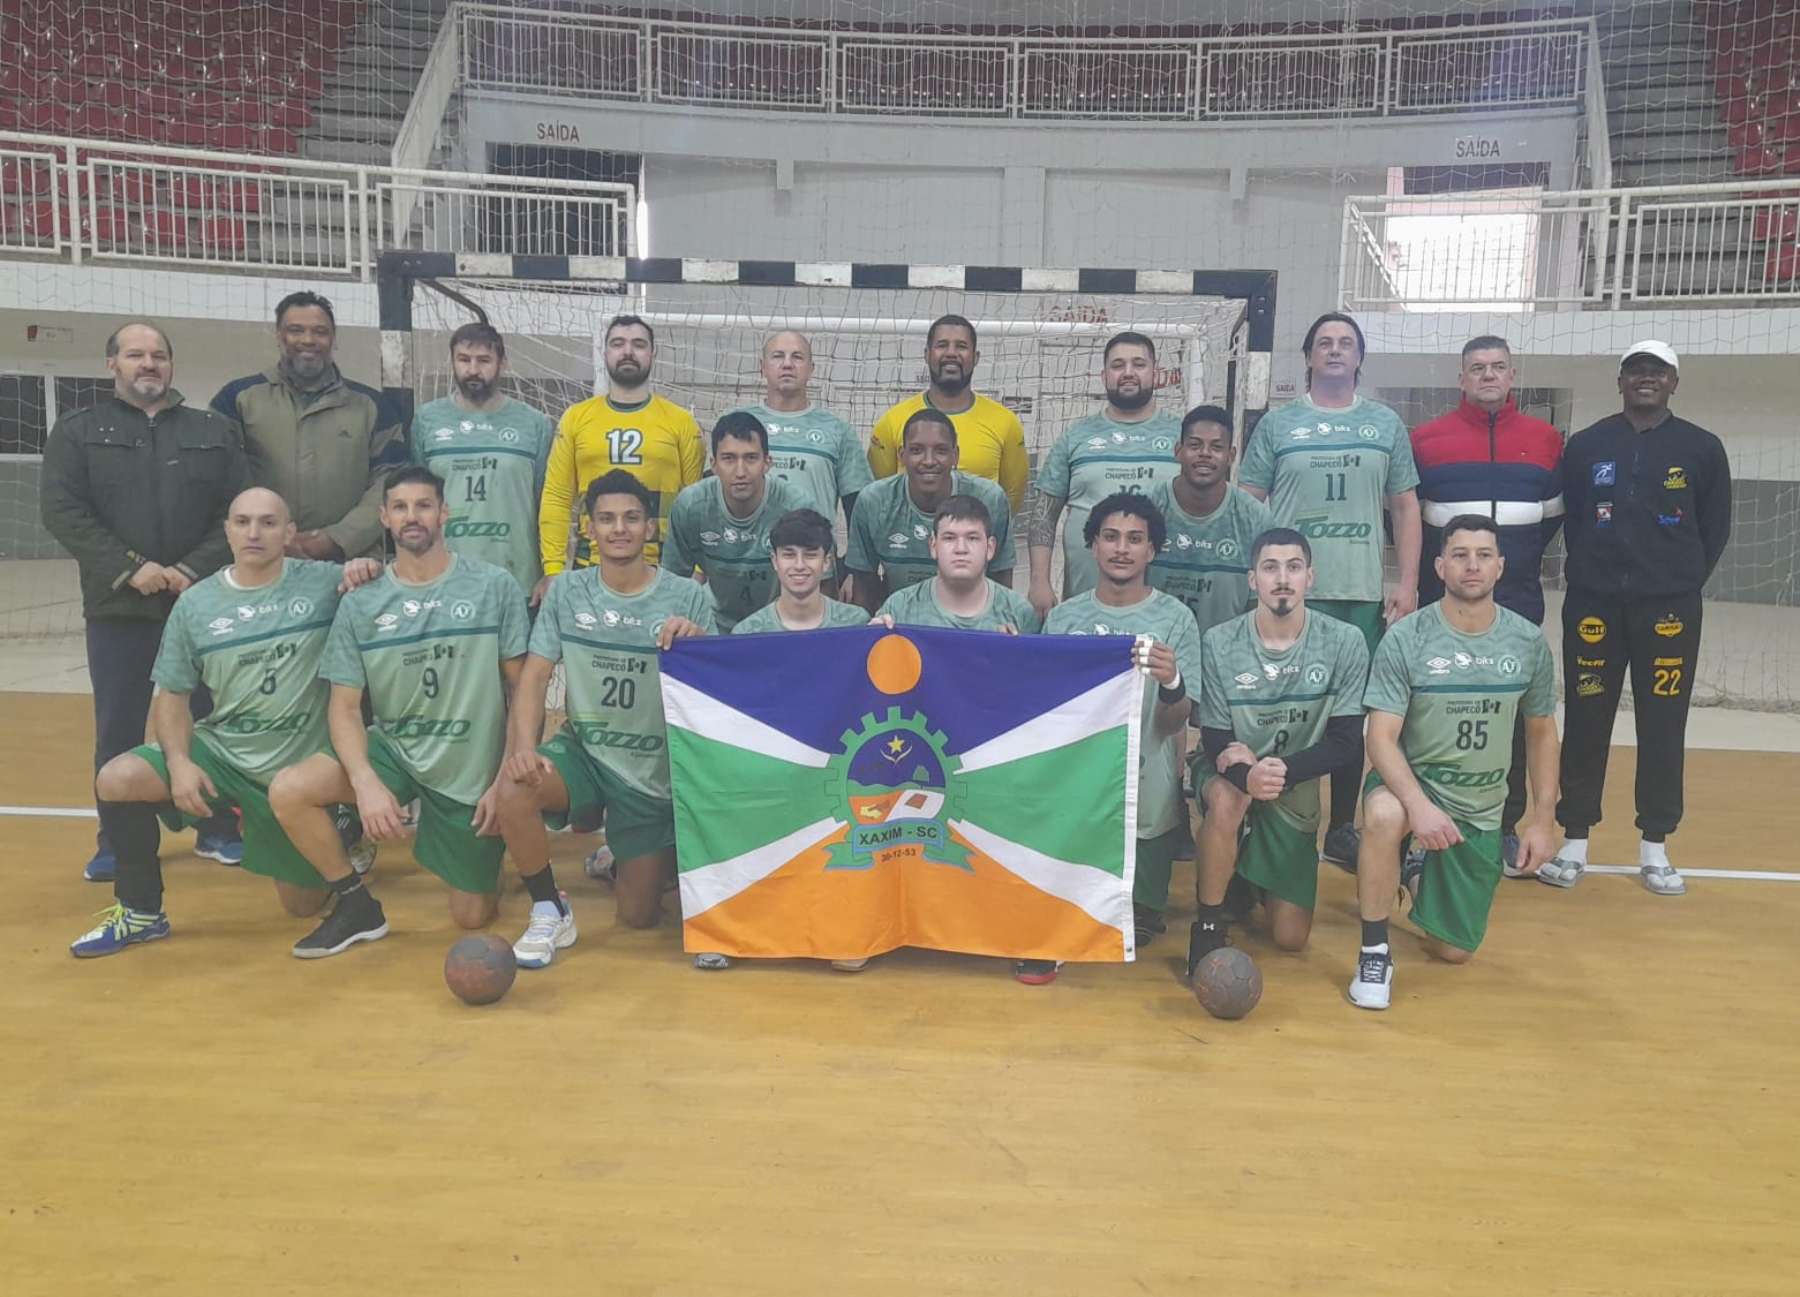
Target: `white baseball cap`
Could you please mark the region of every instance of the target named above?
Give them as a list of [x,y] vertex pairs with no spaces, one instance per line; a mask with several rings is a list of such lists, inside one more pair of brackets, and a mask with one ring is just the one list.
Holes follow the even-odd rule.
[[1623,355],[1620,362],[1621,370],[1635,356],[1648,355],[1661,361],[1670,367],[1679,370],[1679,364],[1677,354],[1669,344],[1656,340],[1645,340],[1637,343],[1628,348]]

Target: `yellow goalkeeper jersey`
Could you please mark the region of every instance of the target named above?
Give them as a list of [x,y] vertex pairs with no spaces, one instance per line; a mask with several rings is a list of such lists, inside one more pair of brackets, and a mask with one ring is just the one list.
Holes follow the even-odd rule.
[[[1016,413],[998,402],[977,393],[970,410],[949,415],[956,430],[959,458],[957,467],[966,474],[992,480],[1002,487],[1015,514],[1021,510],[1030,470],[1023,429]],[[867,456],[875,478],[889,477],[900,471],[901,434],[907,419],[927,404],[923,392],[891,407],[875,424]]]
[[[615,468],[627,470],[648,488],[655,500],[656,529],[645,556],[656,563],[674,499],[683,487],[700,480],[705,462],[699,426],[691,412],[655,394],[639,405],[619,405],[603,394],[578,403],[564,412],[549,454],[539,512],[540,539],[544,574],[551,575],[568,567],[569,538],[590,482]],[[595,561],[585,526],[578,526],[573,567],[587,567]]]

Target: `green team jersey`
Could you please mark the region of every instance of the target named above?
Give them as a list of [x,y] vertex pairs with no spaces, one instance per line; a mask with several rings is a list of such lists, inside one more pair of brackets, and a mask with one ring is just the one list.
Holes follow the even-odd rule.
[[670,617],[686,617],[711,634],[717,630],[712,596],[706,587],[665,567],[654,568],[651,582],[636,594],[620,594],[605,584],[598,566],[562,573],[550,584],[531,634],[531,654],[565,666],[567,724],[565,729],[592,759],[647,796],[670,801],[670,773],[661,690],[657,637]]
[[444,530],[450,550],[503,567],[529,593],[542,575],[537,515],[547,461],[555,433],[554,424],[541,412],[510,397],[492,412],[468,411],[448,397],[424,404],[415,414],[411,431],[413,458],[444,479],[450,519]]
[[1266,492],[1275,525],[1292,527],[1307,537],[1312,548],[1315,583],[1310,598],[1322,600],[1380,601],[1383,597],[1382,558],[1384,499],[1418,486],[1409,433],[1397,414],[1384,404],[1359,396],[1352,406],[1339,410],[1321,408],[1304,396],[1262,417],[1250,438],[1239,473],[1240,484]]
[[953,614],[943,607],[937,597],[936,579],[920,582],[897,591],[889,596],[877,613],[892,616],[896,624],[970,630],[997,631],[1008,625],[1025,634],[1037,634],[1043,621],[1026,598],[988,578],[988,604],[981,613],[971,616]]
[[454,553],[448,569],[434,581],[418,585],[401,580],[390,566],[381,578],[343,597],[331,630],[321,674],[332,684],[367,689],[377,728],[391,740],[410,773],[422,784],[455,801],[472,806],[485,793],[498,771],[505,747],[506,703],[500,665],[527,652],[528,618],[524,591],[504,568]]
[[[1051,608],[1042,628],[1045,634],[1108,635],[1149,635],[1172,648],[1190,700],[1201,691],[1202,643],[1191,614],[1179,600],[1154,589],[1144,599],[1129,608],[1101,604],[1092,591],[1079,594]],[[1163,736],[1153,731],[1158,689],[1156,680],[1145,675],[1141,724],[1139,801],[1137,835],[1141,839],[1156,837],[1177,827],[1184,819],[1181,772],[1185,748],[1185,727]]]
[[214,710],[195,726],[196,735],[241,772],[265,784],[281,769],[326,747],[328,688],[318,671],[339,604],[340,565],[287,557],[276,582],[248,589],[234,583],[229,566],[184,590],[171,611],[151,673],[154,683],[172,693],[190,693],[203,683],[213,694]]
[[[732,634],[771,633],[794,633],[781,621],[776,602],[771,602],[738,622],[732,629]],[[824,602],[825,617],[821,625],[810,629],[822,629],[863,626],[870,620],[866,611],[857,606],[826,598]]]
[[660,563],[675,575],[688,576],[697,568],[704,573],[716,605],[719,630],[728,632],[740,619],[771,602],[779,591],[770,555],[769,531],[785,513],[807,505],[799,490],[771,474],[766,478],[763,503],[746,519],[738,518],[727,509],[720,479],[710,476],[681,490],[671,508]]
[[772,476],[780,477],[800,493],[801,503],[792,507],[811,507],[831,521],[837,517],[841,497],[858,493],[872,482],[865,451],[854,429],[837,415],[814,406],[798,412],[773,411],[762,402],[738,408],[755,416],[767,429]]
[[1221,504],[1207,516],[1188,515],[1176,500],[1172,481],[1158,483],[1149,494],[1166,521],[1167,539],[1163,549],[1152,561],[1148,574],[1149,584],[1180,599],[1192,611],[1201,635],[1243,612],[1254,604],[1247,582],[1252,542],[1273,524],[1268,506],[1235,486],[1229,486]]
[[[1258,757],[1291,755],[1324,741],[1328,720],[1338,716],[1361,717],[1370,656],[1357,628],[1316,611],[1308,611],[1299,641],[1279,652],[1265,646],[1256,630],[1254,609],[1208,630],[1202,640],[1204,668],[1200,699],[1201,726],[1229,731]],[[1320,817],[1319,780],[1312,779],[1287,788],[1272,804],[1299,831],[1314,832]]]
[[1440,600],[1391,625],[1375,654],[1364,699],[1365,708],[1403,716],[1400,746],[1416,778],[1434,802],[1450,815],[1483,829],[1498,828],[1506,793],[1515,718],[1521,709],[1528,718],[1553,715],[1556,674],[1542,629],[1496,604],[1494,622],[1484,634],[1468,635],[1454,629],[1445,618]]
[[1064,597],[1093,589],[1098,582],[1098,569],[1084,539],[1085,523],[1094,505],[1115,492],[1146,493],[1180,473],[1172,452],[1180,436],[1180,420],[1165,410],[1139,423],[1119,423],[1103,412],[1085,417],[1070,425],[1042,459],[1035,483],[1039,491],[1067,503],[1061,534],[1065,564],[1063,589]]
[[[882,570],[890,593],[936,575],[938,567],[929,550],[936,515],[923,513],[913,502],[907,488],[908,478],[904,472],[872,482],[859,496],[850,525],[845,566],[852,571],[871,573]],[[989,571],[1011,571],[1016,561],[1010,530],[1010,511],[1004,490],[991,480],[969,476],[959,470],[954,473],[952,494],[971,495],[981,500],[991,513],[997,552],[989,564]]]

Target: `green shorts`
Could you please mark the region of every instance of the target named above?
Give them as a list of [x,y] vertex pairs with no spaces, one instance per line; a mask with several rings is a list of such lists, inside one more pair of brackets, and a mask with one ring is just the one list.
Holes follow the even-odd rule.
[[496,893],[506,845],[500,836],[477,836],[473,826],[474,807],[449,798],[420,784],[391,740],[378,729],[368,730],[368,754],[371,766],[383,784],[402,805],[417,799],[421,804],[413,853],[418,862],[454,889],[471,893]]
[[1237,872],[1278,899],[1311,911],[1316,907],[1319,858],[1316,826],[1310,831],[1300,829],[1266,802],[1252,802],[1245,819],[1237,860]]
[[650,796],[624,782],[616,773],[595,760],[574,735],[565,730],[540,745],[537,751],[554,765],[569,794],[569,808],[563,812],[544,812],[545,823],[558,830],[570,823],[597,824],[604,813],[607,843],[618,861],[630,860],[674,847],[676,839],[672,802]]
[[[209,778],[218,795],[207,800],[215,813],[236,809],[239,814],[244,845],[243,870],[302,888],[324,889],[327,883],[291,842],[269,806],[267,786],[228,762],[198,735],[190,743],[189,758]],[[157,744],[143,744],[131,752],[151,766],[166,785],[169,781],[166,758]],[[201,822],[170,805],[161,812],[162,821],[173,830],[197,826]]]
[[1308,599],[1307,607],[1355,627],[1364,635],[1369,652],[1373,655],[1385,632],[1382,601],[1338,600]]
[[[1450,817],[1465,840],[1445,850],[1427,852],[1417,894],[1410,915],[1412,923],[1429,936],[1451,946],[1472,952],[1478,949],[1484,939],[1494,896],[1503,876],[1501,835],[1498,827],[1482,828],[1454,816]],[[1364,786],[1364,794],[1383,785],[1376,771],[1370,771]]]
[[1166,908],[1174,863],[1184,839],[1184,828],[1178,827],[1158,836],[1137,839],[1133,897],[1135,905],[1160,913]]

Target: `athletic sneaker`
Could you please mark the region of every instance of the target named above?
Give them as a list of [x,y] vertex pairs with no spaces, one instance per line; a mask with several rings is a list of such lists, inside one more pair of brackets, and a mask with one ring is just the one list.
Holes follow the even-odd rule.
[[110,849],[99,849],[84,867],[83,876],[87,882],[111,882],[115,880],[117,867],[115,856]]
[[[356,943],[377,940],[385,937],[389,931],[381,905],[373,896],[364,891],[340,897],[331,912],[311,934],[297,942],[292,949],[294,957],[304,959],[316,959],[340,954]],[[359,895],[362,900],[352,900]]]
[[523,935],[514,945],[515,960],[520,968],[532,969],[546,967],[553,961],[556,951],[573,945],[577,938],[577,928],[566,893],[558,892],[563,905],[560,912],[555,902],[540,901],[532,904],[528,925]]
[[1640,868],[1640,879],[1644,887],[1653,894],[1667,896],[1678,896],[1686,893],[1685,881],[1673,865],[1660,865],[1644,866]]
[[377,859],[377,844],[368,838],[364,838],[348,848],[348,861],[358,877],[369,875]]
[[1321,855],[1325,861],[1353,875],[1357,869],[1357,859],[1360,846],[1360,833],[1352,824],[1341,824],[1329,830],[1326,834]]
[[1355,1007],[1372,1010],[1384,1010],[1390,1007],[1393,972],[1393,961],[1390,952],[1362,950],[1359,956],[1356,976],[1348,986],[1348,998]]
[[1057,977],[1061,962],[1045,960],[1016,960],[1013,965],[1013,974],[1016,980],[1027,985],[1044,985],[1053,982]]
[[1197,920],[1191,924],[1186,976],[1191,981],[1200,961],[1212,951],[1226,947],[1230,944],[1224,925],[1212,926]]
[[1160,913],[1145,907],[1134,906],[1135,943],[1140,948],[1149,944],[1157,936],[1166,931],[1166,921]]
[[584,872],[589,878],[609,884],[616,882],[616,862],[609,846],[603,843],[584,860]]
[[717,952],[704,952],[695,955],[693,962],[694,967],[701,970],[714,971],[729,969],[731,965],[729,957]]
[[1521,843],[1516,833],[1504,833],[1501,840],[1502,850],[1503,876],[1510,879],[1525,878],[1531,876],[1517,866],[1517,862]]
[[849,960],[836,960],[830,961],[830,966],[837,971],[851,973],[862,971],[869,962],[868,958]]
[[1561,888],[1572,888],[1580,881],[1585,872],[1585,862],[1566,859],[1559,855],[1542,865],[1535,875],[1540,882]]
[[143,912],[116,903],[108,909],[99,913],[100,924],[70,944],[70,951],[75,957],[88,958],[114,954],[128,946],[168,937],[172,930],[164,912]]
[[1399,882],[1410,904],[1416,904],[1419,888],[1427,853],[1426,849],[1413,840],[1409,839],[1403,851]]
[[193,853],[199,857],[213,860],[231,867],[241,866],[244,855],[244,846],[241,837],[229,837],[219,834],[201,832],[197,834]]

